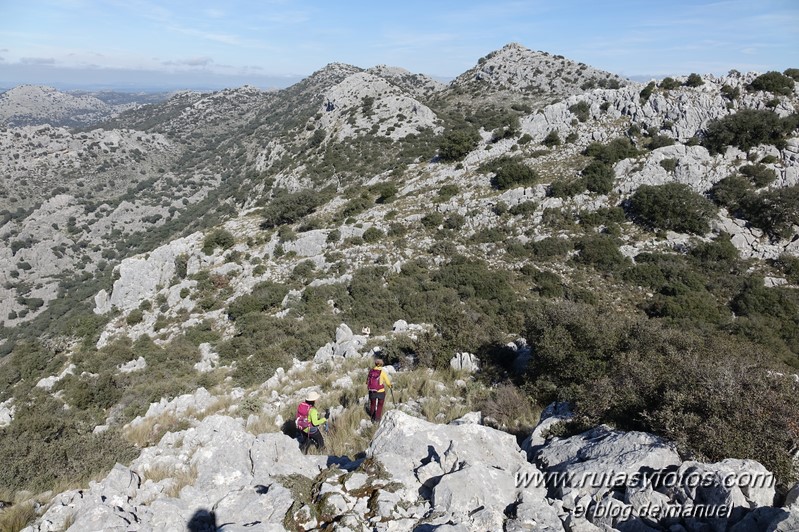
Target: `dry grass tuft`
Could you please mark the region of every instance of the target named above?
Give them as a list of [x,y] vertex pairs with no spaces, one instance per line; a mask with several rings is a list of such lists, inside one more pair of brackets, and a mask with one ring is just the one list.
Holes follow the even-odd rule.
[[247,428],[248,432],[256,436],[260,434],[277,432],[281,429],[275,423],[276,418],[277,417],[261,413],[255,422],[250,424]]
[[187,418],[192,415],[187,412],[184,418],[178,419],[170,414],[165,414],[151,418],[147,418],[142,422],[133,427],[129,426],[123,429],[123,436],[131,443],[140,448],[156,445],[167,432],[174,432],[185,430],[191,426]]
[[196,481],[198,474],[197,467],[193,465],[191,466],[175,466],[171,467],[161,466],[156,466],[146,469],[142,475],[142,480],[151,480],[157,483],[167,480],[169,485],[163,492],[166,496],[175,498],[179,497],[180,491],[185,487],[192,484]]
[[37,515],[35,508],[35,502],[32,498],[26,501],[17,503],[0,513],[0,530],[4,532],[18,532],[32,523],[36,519]]

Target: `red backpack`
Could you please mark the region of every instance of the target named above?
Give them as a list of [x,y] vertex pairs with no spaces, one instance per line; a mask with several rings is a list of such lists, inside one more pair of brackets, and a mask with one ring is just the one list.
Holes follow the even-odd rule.
[[311,423],[309,417],[310,410],[312,406],[306,402],[302,402],[298,407],[295,422],[297,429],[304,431],[310,427]]
[[382,369],[375,368],[369,371],[367,379],[367,386],[369,391],[379,391],[382,387],[380,382],[380,378],[382,374]]

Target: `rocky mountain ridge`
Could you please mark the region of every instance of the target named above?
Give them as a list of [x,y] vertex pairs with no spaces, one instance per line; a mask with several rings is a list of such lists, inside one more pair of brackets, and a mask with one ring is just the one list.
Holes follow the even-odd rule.
[[[752,450],[709,451],[694,441],[705,425],[684,434],[672,429],[700,414],[679,410],[699,392],[671,391],[682,380],[630,365],[639,360],[682,373],[709,358],[708,345],[721,344],[732,364],[703,375],[703,404],[724,396],[731,381],[737,398],[759,389],[759,405],[780,398],[773,422],[791,443],[790,379],[775,379],[796,367],[792,318],[799,221],[790,198],[799,183],[799,139],[796,128],[797,94],[754,89],[758,73],[686,77],[645,86],[626,82],[557,57],[509,44],[446,87],[398,69],[331,64],[293,87],[269,94],[247,86],[208,94],[181,92],[166,102],[122,113],[102,127],[84,132],[46,126],[11,127],[1,133],[7,207],[0,222],[0,317],[9,355],[0,360],[0,431],[40,444],[23,426],[41,427],[36,409],[63,406],[74,446],[113,441],[102,449],[134,462],[116,467],[104,480],[47,500],[32,530],[209,526],[212,519],[287,528],[414,529],[689,530],[787,530],[797,519],[789,489],[737,490],[716,481],[705,490],[656,486],[586,491],[579,485],[520,488],[517,478],[619,467],[627,475],[645,468],[791,478],[790,446],[757,424],[766,467],[752,460]],[[331,436],[331,455],[309,457],[321,470],[303,471],[284,422],[309,389],[327,394],[340,431]],[[382,349],[398,369],[399,406],[375,433],[365,418],[359,384],[368,355]],[[612,420],[671,435],[677,446],[652,433],[580,426],[624,390],[640,403],[638,387],[662,379],[666,390],[649,409]],[[645,507],[710,503],[736,507],[731,519],[623,520],[577,510],[602,503],[624,512]],[[705,225],[677,225],[671,212],[639,212],[642,191],[666,190],[700,206]],[[720,146],[707,141],[715,127],[744,114],[767,122],[775,135],[747,144],[728,136]],[[574,398],[577,415],[549,409],[538,420],[529,401],[587,389],[596,396]],[[623,337],[619,323],[584,324],[594,311],[633,323],[630,335],[607,353],[593,331],[603,330],[602,341]],[[15,478],[39,479],[27,458],[0,444],[0,455],[19,468]],[[757,369],[738,375],[735,343],[759,357]],[[601,369],[616,363],[614,373],[580,381],[582,367]],[[693,344],[692,322],[720,335]],[[645,342],[660,336],[675,344],[647,351]],[[680,356],[694,363],[649,359],[653,352]],[[499,429],[530,437],[521,451],[513,437]],[[490,488],[464,494],[490,476]],[[713,459],[691,461],[698,447]],[[734,403],[716,411],[746,412]]]
[[44,125],[73,127],[90,126],[106,120],[120,113],[163,98],[163,95],[138,94],[125,95],[109,93],[63,92],[51,87],[32,85],[21,85],[0,93],[0,124],[14,127]]

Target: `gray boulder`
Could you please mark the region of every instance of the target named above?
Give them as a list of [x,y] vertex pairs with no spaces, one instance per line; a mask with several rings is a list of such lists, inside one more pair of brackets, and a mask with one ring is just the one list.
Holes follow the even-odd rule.
[[783,509],[781,513],[777,515],[765,529],[765,532],[796,532],[799,528],[799,509],[793,507],[789,509]]
[[450,367],[457,371],[462,371],[470,373],[473,373],[479,370],[479,359],[476,355],[465,352],[461,353],[456,353],[454,357],[450,361]]
[[119,365],[117,368],[119,372],[124,373],[130,373],[146,369],[147,365],[146,361],[144,357],[141,356],[136,359]]
[[[708,464],[691,461],[684,462],[677,472],[678,478],[687,479],[679,488],[678,496],[682,499],[719,505],[726,504],[734,507],[751,509],[773,505],[776,493],[774,476],[761,464],[753,460],[727,459],[720,462]],[[692,486],[691,478],[707,480],[698,486]]]
[[195,370],[201,373],[206,373],[212,371],[219,365],[219,354],[214,351],[210,344],[206,343],[201,343],[199,347],[201,358],[200,362],[196,363],[194,366]]
[[8,426],[13,421],[15,412],[15,407],[13,404],[13,398],[0,404],[0,427]]
[[552,403],[546,407],[540,416],[539,421],[529,437],[524,440],[521,447],[528,454],[528,458],[532,459],[536,452],[546,444],[548,432],[557,424],[569,421],[573,416],[570,405],[565,402],[560,403]]
[[544,489],[534,484],[517,484],[517,478],[531,478],[541,473],[526,458],[512,435],[478,424],[438,425],[410,416],[398,410],[393,410],[386,414],[367,451],[367,457],[374,459],[392,480],[403,486],[396,492],[406,503],[415,503],[420,493],[429,500],[434,513],[448,516],[448,520],[474,528],[487,530],[500,529],[505,519],[504,510],[521,498],[533,505],[546,506]]
[[176,258],[181,255],[190,255],[201,246],[202,234],[198,232],[183,238],[177,239],[152,251],[143,257],[133,257],[124,259],[116,269],[120,277],[115,281],[110,296],[102,290],[95,298],[95,314],[105,314],[115,307],[124,311],[129,311],[137,307],[142,300],[154,298],[160,288],[168,286],[176,271]]
[[552,441],[539,450],[535,457],[536,462],[550,476],[549,487],[554,495],[561,497],[574,489],[581,495],[600,497],[612,489],[616,478],[631,478],[645,467],[654,472],[681,465],[681,461],[674,445],[657,436],[641,432],[620,432],[603,425],[573,437]]

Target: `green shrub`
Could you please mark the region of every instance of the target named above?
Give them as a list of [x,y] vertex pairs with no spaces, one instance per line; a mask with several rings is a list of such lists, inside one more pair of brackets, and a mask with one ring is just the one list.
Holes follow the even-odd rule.
[[793,94],[795,82],[793,78],[775,71],[770,71],[759,76],[752,81],[747,88],[750,90],[770,92],[774,94],[789,95]]
[[316,269],[316,265],[313,261],[308,259],[300,262],[294,268],[291,275],[292,279],[302,282],[306,282],[312,279],[314,273]]
[[754,191],[749,179],[738,174],[733,174],[717,182],[710,190],[710,197],[717,203],[726,207],[731,214],[737,215],[744,199]]
[[542,224],[550,228],[557,230],[571,230],[576,229],[577,217],[575,213],[570,210],[551,207],[553,208],[545,208],[542,214]]
[[739,168],[741,174],[749,178],[756,188],[761,188],[769,185],[775,181],[777,177],[776,172],[772,169],[768,168],[763,164],[759,163],[755,165],[746,165]]
[[510,239],[505,242],[505,251],[508,256],[517,259],[524,258],[527,254],[527,250],[523,244],[519,240],[514,238],[515,239]]
[[429,229],[433,229],[439,227],[444,222],[443,215],[437,212],[433,212],[427,214],[423,216],[420,220],[423,226]]
[[460,188],[455,184],[447,184],[440,187],[435,198],[437,202],[447,202],[453,197],[460,193]]
[[656,88],[656,83],[653,81],[647,84],[643,90],[639,93],[640,99],[643,103],[647,102]]
[[449,216],[445,219],[443,224],[445,229],[454,230],[459,230],[464,226],[466,222],[466,218],[460,214],[454,213]]
[[651,137],[647,146],[648,150],[653,150],[675,144],[675,140],[667,135],[662,135],[656,134]]
[[491,180],[492,186],[500,190],[504,190],[520,186],[529,186],[535,184],[539,178],[536,171],[517,159],[504,156],[479,167],[481,172],[494,172],[495,176]]
[[785,142],[785,136],[796,128],[795,119],[791,117],[781,118],[771,110],[761,110],[743,109],[738,112],[710,122],[706,129],[702,143],[711,153],[722,153],[729,146],[736,146],[742,150],[747,151],[761,144],[768,144],[782,147]]
[[365,230],[362,236],[364,242],[369,243],[375,243],[381,241],[385,237],[385,233],[377,227],[372,226]]
[[102,419],[94,419],[87,413],[82,412],[66,413],[61,402],[44,396],[37,396],[34,400],[24,402],[17,407],[14,423],[3,431],[3,436],[0,440],[0,459],[5,465],[0,470],[0,485],[9,490],[30,490],[38,493],[71,483],[84,483],[92,476],[110,469],[115,462],[127,463],[138,455],[138,450],[121,438],[118,432],[113,430],[100,435],[94,435],[91,431]]
[[565,302],[558,304],[549,304],[533,308],[526,326],[526,338],[535,356],[534,360],[528,367],[527,378],[537,385],[539,403],[566,397],[554,395],[559,388],[563,392],[571,385],[580,385],[604,375],[610,358],[618,349],[620,330],[622,324],[602,317],[598,311],[588,306]]
[[370,191],[378,196],[375,202],[379,204],[384,204],[389,203],[395,199],[399,190],[396,184],[389,182],[383,182],[370,187]]
[[371,207],[375,203],[369,198],[361,196],[350,200],[343,208],[340,215],[344,218],[352,217],[365,211]]
[[514,295],[506,272],[493,270],[484,261],[467,259],[463,257],[454,257],[446,264],[441,267],[431,278],[446,287],[455,289],[463,299],[476,298],[495,301],[500,303],[514,299]]
[[783,253],[774,261],[774,265],[784,274],[789,283],[794,284],[799,284],[799,257],[795,257],[786,253]]
[[527,133],[523,134],[518,141],[518,145],[522,146],[527,144],[533,140],[532,136]]
[[203,241],[202,251],[207,255],[211,255],[217,247],[223,250],[230,249],[235,243],[235,238],[230,232],[223,229],[217,229],[206,235]]
[[678,164],[678,160],[674,158],[665,159],[660,161],[659,165],[667,171],[667,172],[671,173],[675,171]]
[[299,192],[291,193],[283,192],[275,196],[269,204],[263,208],[263,218],[262,227],[267,229],[279,226],[285,224],[291,224],[296,222],[307,215],[315,211],[318,206],[326,200],[326,196],[316,191],[304,190]]
[[592,192],[600,194],[607,194],[612,191],[615,178],[615,172],[611,166],[600,161],[596,160],[589,163],[582,171],[582,178],[587,189]]
[[575,142],[578,140],[579,136],[576,132],[571,132],[566,136],[565,141],[565,142],[570,144]]
[[799,311],[795,294],[791,291],[787,291],[778,287],[768,288],[764,286],[762,278],[752,277],[745,282],[740,293],[733,298],[730,305],[737,316],[746,316],[761,315],[792,320]]
[[581,179],[567,181],[561,180],[551,183],[547,188],[547,197],[565,198],[569,198],[581,193],[586,189],[586,185],[585,181]]
[[583,237],[576,242],[575,247],[579,254],[573,259],[579,263],[591,265],[602,271],[613,271],[626,264],[629,263],[629,259],[622,254],[619,249],[619,243],[617,239],[606,235],[591,235]]
[[296,240],[297,234],[290,225],[284,225],[280,226],[277,233],[279,242],[282,243],[290,242]]
[[176,276],[181,280],[186,278],[187,274],[188,262],[188,258],[186,254],[180,254],[175,259],[175,266]]
[[231,320],[236,320],[250,313],[257,313],[269,311],[277,309],[288,292],[288,287],[271,281],[265,281],[257,285],[252,289],[251,293],[241,296],[230,303],[227,313]]
[[726,84],[721,87],[720,92],[721,96],[731,101],[736,100],[740,95],[740,88],[738,87],[734,88]]
[[680,321],[684,320],[693,323],[720,323],[725,317],[714,298],[706,291],[682,293],[672,296],[657,294],[645,307],[646,314],[654,318],[665,318]]
[[581,101],[569,107],[569,111],[573,113],[577,117],[580,122],[586,122],[590,117],[590,107],[587,102]]
[[701,76],[695,73],[691,73],[688,77],[684,84],[685,86],[694,88],[703,85],[704,81],[702,80]]
[[583,154],[593,158],[608,165],[612,165],[621,160],[628,158],[637,156],[638,152],[628,138],[620,137],[611,141],[606,145],[596,142],[592,143],[584,150]]
[[791,78],[796,81],[799,81],[799,68],[788,68],[782,73],[786,76]]
[[556,237],[548,237],[541,240],[535,241],[528,245],[533,256],[539,259],[545,259],[565,256],[575,248],[570,240]]
[[509,209],[509,213],[514,216],[532,216],[535,212],[537,208],[537,204],[532,201],[525,201],[527,202],[522,202],[515,205]]
[[624,210],[619,207],[609,207],[605,208],[600,208],[593,211],[582,211],[579,216],[581,224],[592,227],[596,227],[602,225],[609,226],[622,223],[626,220]]
[[722,233],[713,241],[699,244],[690,250],[690,255],[701,262],[713,266],[719,265],[724,268],[728,268],[738,260],[739,256],[738,250],[732,243],[728,234]]
[[126,323],[131,326],[143,322],[143,311],[140,309],[134,309],[127,315],[126,319]]
[[629,203],[629,212],[633,221],[651,229],[659,229],[685,233],[705,234],[709,229],[710,218],[715,214],[716,210],[713,204],[702,196],[692,191],[688,185],[675,183],[670,183],[663,185],[655,186],[641,185],[631,197]]
[[474,128],[459,128],[450,130],[445,133],[438,146],[438,154],[442,161],[451,162],[462,160],[467,154],[477,147],[480,139],[479,133]]
[[552,129],[543,140],[541,144],[551,148],[552,147],[557,146],[561,144],[561,140],[557,131]]
[[387,235],[391,237],[396,237],[400,238],[404,236],[408,233],[408,228],[401,223],[396,222],[392,222],[389,226],[388,230]]
[[390,328],[391,324],[402,314],[396,295],[392,293],[386,285],[385,268],[372,267],[358,270],[354,273],[348,289],[348,294],[350,302],[349,308],[345,308],[343,315],[339,315],[338,321],[340,323],[342,316],[355,330],[367,325],[374,330]]
[[478,244],[489,243],[500,243],[506,240],[508,236],[507,229],[504,227],[489,227],[478,230],[471,238],[471,241]]
[[740,209],[743,217],[753,225],[763,230],[770,236],[777,239],[788,239],[794,235],[792,225],[799,225],[799,186],[795,186],[766,191],[758,195],[749,195],[742,200]]
[[523,266],[522,273],[530,278],[535,285],[533,289],[540,297],[549,298],[559,298],[564,296],[564,287],[560,276],[552,272],[540,270],[531,266]]
[[341,238],[341,231],[338,229],[332,229],[328,234],[326,240],[326,242],[331,243],[338,243]]
[[660,88],[667,91],[669,90],[673,90],[680,87],[680,84],[674,79],[670,77],[665,77],[659,85]]
[[[776,473],[781,483],[790,485],[792,479],[790,450],[799,440],[799,432],[794,421],[799,415],[799,398],[795,384],[788,379],[772,379],[763,366],[769,364],[760,349],[723,331],[712,333],[694,328],[688,323],[679,328],[666,328],[658,321],[627,320],[614,313],[568,302],[545,302],[532,309],[524,336],[534,353],[523,387],[531,392],[541,405],[553,400],[571,400],[580,421],[588,427],[603,421],[623,430],[645,430],[661,434],[677,442],[678,447],[711,461],[731,456],[754,458]],[[734,429],[741,426],[748,427],[743,431]]]

